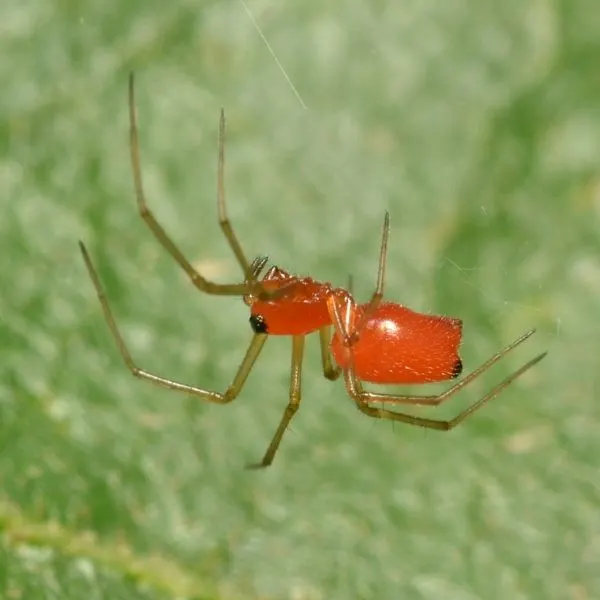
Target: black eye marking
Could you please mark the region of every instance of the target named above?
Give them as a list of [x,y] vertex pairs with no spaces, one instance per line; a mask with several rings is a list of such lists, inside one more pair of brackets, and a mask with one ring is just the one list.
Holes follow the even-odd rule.
[[254,332],[258,334],[267,334],[268,332],[266,321],[262,315],[251,315],[249,319],[250,324]]

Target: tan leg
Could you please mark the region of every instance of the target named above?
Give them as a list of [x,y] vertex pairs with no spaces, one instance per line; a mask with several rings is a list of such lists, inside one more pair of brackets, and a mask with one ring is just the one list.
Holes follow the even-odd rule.
[[[475,379],[486,371],[503,357],[525,341],[536,332],[534,328],[515,340],[494,355],[472,372],[465,376],[445,391],[437,395],[398,395],[384,394],[366,391],[361,391],[361,398],[367,403],[377,402],[391,404],[402,404],[432,406],[436,406],[454,396]],[[354,371],[348,375],[355,379]],[[536,360],[541,360],[544,355],[540,355]],[[511,376],[507,378],[512,381]]]
[[[156,220],[146,203],[142,180],[134,91],[134,78],[132,73],[129,79],[129,106],[130,128],[130,149],[135,191],[139,212],[142,218],[159,242],[175,260],[186,273],[195,287],[206,293],[217,295],[232,295],[243,296],[251,293],[258,294],[262,289],[260,285],[251,282],[232,284],[218,284],[210,281],[201,276],[188,261]],[[230,244],[236,238],[228,237]],[[245,273],[249,271],[248,267],[244,263]],[[236,247],[232,246],[237,257]]]
[[226,210],[224,175],[224,165],[225,117],[224,110],[221,109],[219,125],[218,144],[217,188],[217,200],[219,224],[238,262],[244,273],[246,280],[252,280],[253,278],[251,269],[248,261],[234,232]]
[[292,341],[292,355],[291,378],[289,396],[289,401],[279,425],[263,458],[260,463],[248,465],[250,469],[263,468],[269,466],[272,462],[281,442],[283,435],[292,419],[299,407],[301,399],[301,373],[304,350],[305,336],[293,336]]
[[319,329],[321,357],[322,369],[324,377],[332,381],[337,380],[342,370],[336,365],[334,363],[330,349],[331,335],[331,326],[327,326]]
[[385,212],[378,269],[378,274],[376,288],[369,302],[353,332],[347,338],[346,344],[349,345],[357,341],[360,335],[360,331],[373,315],[377,309],[383,297],[385,277],[385,270],[386,264],[389,233],[389,211]]
[[87,268],[95,288],[107,323],[121,355],[130,372],[135,376],[166,388],[183,392],[213,403],[225,404],[235,399],[241,390],[267,338],[266,334],[255,334],[243,360],[231,384],[224,393],[220,393],[177,382],[167,378],[155,375],[136,366],[120,333],[95,268],[84,245],[80,241],[80,248]]
[[[370,406],[368,403],[373,401],[377,395],[362,391],[360,383],[355,377],[352,366],[348,371],[345,379],[348,392],[356,403],[359,410],[370,417],[388,419],[426,428],[447,431],[458,425],[480,408],[496,397],[515,380],[543,359],[548,353],[544,352],[535,357],[508,376],[480,399],[451,420],[440,420],[421,417]],[[397,398],[391,397],[386,401],[394,400],[401,401],[411,397],[398,396]]]

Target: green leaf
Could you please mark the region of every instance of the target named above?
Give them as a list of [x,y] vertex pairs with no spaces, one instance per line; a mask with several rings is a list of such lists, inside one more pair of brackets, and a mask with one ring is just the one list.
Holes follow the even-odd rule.
[[[0,478],[0,596],[8,598],[216,598],[364,599],[589,598],[600,596],[598,567],[600,530],[598,377],[600,282],[600,10],[589,0],[554,2],[287,2],[21,2],[6,0],[0,11]],[[321,377],[317,339],[308,340],[302,405],[271,468],[259,473],[242,467],[261,458],[285,409],[289,384],[290,340],[271,338],[238,400],[225,407],[209,405],[134,379],[121,362],[78,251],[77,240],[85,240],[136,363],[158,374],[221,392],[229,384],[252,336],[242,300],[199,295],[136,214],[129,161],[126,83],[129,70],[135,70],[143,172],[149,205],[181,249],[209,278],[237,282],[242,276],[216,222],[216,133],[221,105],[228,116],[226,184],[228,205],[235,230],[248,255],[267,255],[282,268],[344,286],[352,273],[356,295],[367,299],[375,284],[380,228],[386,209],[392,225],[386,296],[418,310],[449,314],[464,319],[463,359],[468,372],[531,326],[538,334],[447,405],[422,414],[450,418],[531,357],[548,348],[548,358],[449,435],[367,419],[352,405],[340,381],[334,384]]]

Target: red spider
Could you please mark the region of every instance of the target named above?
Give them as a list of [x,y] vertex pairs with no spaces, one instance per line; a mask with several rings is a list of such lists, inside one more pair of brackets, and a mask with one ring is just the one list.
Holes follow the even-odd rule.
[[458,354],[462,333],[462,320],[448,317],[417,313],[397,303],[382,301],[390,217],[385,215],[376,290],[367,304],[357,304],[348,290],[306,278],[296,277],[274,266],[261,278],[267,259],[260,257],[249,264],[234,233],[226,212],[224,186],[224,146],[225,118],[222,110],[219,125],[217,195],[220,226],[244,273],[244,283],[220,284],[209,281],[199,274],[170,239],[147,206],[142,184],[134,94],[133,74],[129,77],[130,149],[136,197],[140,214],[157,239],[186,273],[198,289],[211,295],[242,296],[250,308],[250,324],[255,334],[231,384],[222,394],[155,375],[136,366],[118,329],[95,268],[84,245],[80,242],[81,252],[97,293],[106,320],[124,361],[133,375],[164,387],[184,392],[213,403],[227,404],[237,397],[269,335],[292,335],[291,380],[288,405],[271,442],[261,462],[250,467],[265,467],[271,464],[286,429],[299,406],[301,398],[301,376],[305,335],[319,332],[323,375],[333,381],[343,372],[347,390],[360,411],[372,417],[388,419],[432,429],[450,430],[496,396],[513,381],[541,360],[547,353],[541,353],[512,373],[476,402],[451,420],[436,420],[375,407],[373,403],[388,405],[437,405],[453,396],[535,332],[530,330],[498,352],[474,371],[440,394],[423,396],[382,394],[363,390],[363,381],[378,384],[420,384],[454,379],[462,373],[462,363]]

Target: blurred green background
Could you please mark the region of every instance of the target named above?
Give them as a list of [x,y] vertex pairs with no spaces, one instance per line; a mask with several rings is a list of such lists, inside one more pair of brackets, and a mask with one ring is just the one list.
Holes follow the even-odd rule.
[[[600,377],[600,6],[591,0],[443,2],[417,0],[338,2],[195,1],[63,2],[3,0],[0,16],[0,596],[11,599],[152,598],[336,600],[347,599],[590,599],[600,597]],[[510,371],[545,348],[549,357],[468,422],[448,435],[367,419],[352,406],[341,382],[332,384],[321,377],[317,339],[308,340],[303,405],[270,470],[244,471],[243,465],[261,458],[287,402],[290,341],[271,339],[239,400],[226,407],[208,405],[136,380],[127,372],[111,340],[75,242],[87,241],[131,350],[139,364],[178,380],[224,391],[251,338],[246,308],[240,300],[209,297],[196,292],[137,217],[127,151],[126,78],[130,69],[136,72],[143,168],[149,202],[168,232],[205,274],[219,281],[239,280],[240,272],[217,227],[215,200],[216,132],[219,107],[228,113],[227,192],[232,221],[248,255],[265,254],[282,267],[343,285],[352,272],[358,297],[367,298],[374,285],[381,222],[386,208],[392,213],[387,296],[419,310],[450,314],[464,319],[463,358],[468,371],[531,326],[539,334],[434,415],[452,417]],[[271,46],[276,62],[251,20],[248,9]]]

